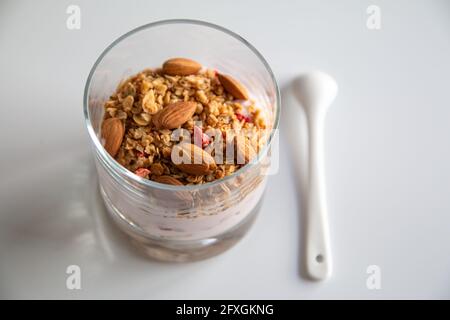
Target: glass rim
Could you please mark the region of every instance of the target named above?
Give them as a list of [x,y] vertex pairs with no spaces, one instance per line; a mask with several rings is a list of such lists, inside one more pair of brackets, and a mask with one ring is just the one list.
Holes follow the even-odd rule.
[[[106,47],[96,60],[91,69],[85,84],[83,102],[83,109],[85,121],[89,136],[102,160],[123,179],[124,176],[136,183],[148,187],[176,191],[192,191],[211,188],[226,182],[247,171],[256,165],[258,161],[268,150],[273,138],[275,131],[278,129],[280,117],[281,98],[279,88],[275,77],[269,65],[265,59],[253,45],[239,35],[225,28],[215,24],[199,20],[187,19],[169,19],[167,20],[161,20],[142,25],[129,31],[119,37]],[[138,176],[117,162],[104,148],[96,134],[91,122],[91,118],[88,106],[88,100],[92,78],[99,64],[110,50],[123,40],[136,33],[146,29],[167,24],[189,24],[198,25],[211,28],[225,33],[234,38],[243,44],[255,54],[257,58],[261,61],[269,75],[275,88],[276,99],[274,108],[275,113],[274,122],[269,137],[257,157],[247,164],[240,168],[230,175],[211,182],[207,182],[203,184],[176,186],[160,183],[147,179]]]

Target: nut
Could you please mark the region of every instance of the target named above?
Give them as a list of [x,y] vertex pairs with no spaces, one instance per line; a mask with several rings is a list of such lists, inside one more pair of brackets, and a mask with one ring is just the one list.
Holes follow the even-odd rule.
[[110,118],[103,121],[101,133],[104,142],[104,147],[109,154],[113,157],[116,155],[121,145],[125,130],[124,126],[121,120],[114,118]]
[[[167,206],[167,201],[173,201],[186,203],[192,203],[193,199],[191,194],[187,191],[182,191],[170,192],[170,194],[159,189],[156,193],[157,198],[161,198]],[[184,184],[176,178],[166,175],[161,176],[157,176],[153,177],[153,181],[160,183],[177,186],[183,186]]]
[[238,99],[244,100],[248,100],[249,98],[248,93],[245,87],[238,82],[238,81],[227,75],[219,74],[218,73],[218,78],[224,89],[234,97]]
[[174,58],[166,61],[163,65],[163,73],[170,75],[178,75],[183,76],[188,75],[195,74],[200,71],[202,67],[200,64],[192,60],[183,58]]
[[192,118],[197,106],[197,103],[190,101],[180,101],[168,105],[155,115],[152,120],[155,127],[159,129],[174,129],[179,127]]
[[153,174],[157,176],[161,176],[164,172],[164,167],[160,164],[162,163],[156,163],[152,164],[150,169]]
[[[172,160],[177,167],[177,168],[186,173],[197,176],[209,174],[216,169],[216,165],[213,157],[209,153],[205,151],[201,148],[195,145],[188,143],[181,143],[173,147],[172,154]],[[178,156],[182,159],[182,163],[177,163],[180,161],[174,161],[174,155]]]
[[182,185],[184,184],[177,179],[173,177],[166,175],[162,175],[164,176],[156,176],[152,179],[155,181],[159,183],[162,183],[172,185]]

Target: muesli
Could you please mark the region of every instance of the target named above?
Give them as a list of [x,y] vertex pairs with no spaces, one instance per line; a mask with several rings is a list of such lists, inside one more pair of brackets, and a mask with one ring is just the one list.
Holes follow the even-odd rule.
[[108,153],[122,165],[142,178],[173,185],[186,185],[207,183],[230,175],[254,159],[266,141],[266,122],[261,110],[250,97],[246,88],[232,77],[207,68],[192,60],[183,58],[176,58],[165,61],[162,68],[144,70],[121,83],[115,92],[105,104],[105,112],[101,134],[104,146]]

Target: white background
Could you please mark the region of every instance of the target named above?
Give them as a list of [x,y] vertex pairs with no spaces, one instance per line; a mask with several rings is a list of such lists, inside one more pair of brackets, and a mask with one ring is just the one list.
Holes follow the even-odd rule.
[[[450,106],[448,93],[450,81],[450,1],[155,1],[74,1],[1,1],[0,6],[0,138],[0,298],[278,298],[299,299],[322,298],[450,298]],[[194,18],[216,23],[237,32],[249,41],[264,55],[274,71],[283,93],[283,112],[299,107],[289,99],[288,84],[299,73],[318,67],[337,78],[340,90],[326,120],[326,167],[334,272],[330,281],[316,283],[305,280],[299,274],[301,227],[297,168],[302,162],[293,160],[291,151],[299,148],[286,134],[286,118],[281,122],[280,172],[270,178],[264,205],[255,224],[247,236],[231,250],[213,259],[191,264],[167,264],[151,262],[138,255],[116,231],[106,217],[97,192],[96,176],[82,114],[82,93],[89,70],[102,50],[120,35],[142,24],[167,18]],[[66,267],[73,263],[82,268],[82,291],[66,290]],[[372,4],[380,5],[382,28],[377,31],[366,29],[366,8]],[[71,3],[81,7],[81,30],[66,29],[66,9]],[[368,290],[366,268],[374,263],[382,270],[382,290]]]

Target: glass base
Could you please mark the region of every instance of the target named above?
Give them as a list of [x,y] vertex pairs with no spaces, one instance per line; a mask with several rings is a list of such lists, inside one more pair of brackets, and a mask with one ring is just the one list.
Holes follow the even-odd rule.
[[185,262],[201,260],[217,255],[225,251],[237,243],[247,232],[255,220],[262,204],[263,196],[248,215],[237,225],[223,233],[216,236],[198,240],[172,240],[155,238],[148,235],[143,235],[139,229],[128,222],[118,210],[117,211],[100,185],[100,192],[108,212],[115,222],[118,227],[128,236],[133,244],[145,255],[149,257],[160,261],[177,262]]

